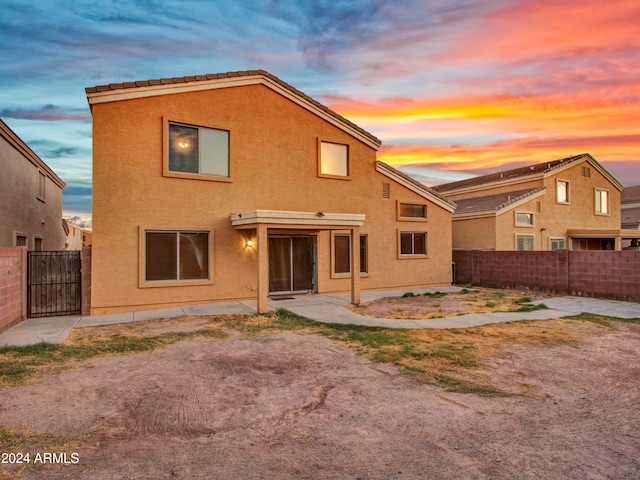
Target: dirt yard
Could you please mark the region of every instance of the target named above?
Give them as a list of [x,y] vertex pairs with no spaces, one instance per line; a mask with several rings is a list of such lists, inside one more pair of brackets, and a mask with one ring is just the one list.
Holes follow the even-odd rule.
[[[29,464],[0,464],[0,478],[51,479],[172,479],[384,479],[467,478],[480,479],[547,478],[632,479],[640,477],[640,324],[616,324],[616,331],[579,321],[570,327],[580,333],[581,343],[549,347],[511,344],[489,359],[483,370],[497,387],[519,394],[487,397],[447,392],[443,387],[421,383],[394,366],[372,362],[345,345],[316,334],[286,332],[251,335],[231,329],[227,338],[181,341],[147,353],[108,355],[77,362],[70,371],[45,375],[22,385],[0,389],[0,452],[31,454]],[[156,331],[195,330],[206,324],[205,318],[177,322],[156,322]],[[115,330],[88,329],[74,332],[76,341],[92,335],[111,335]],[[57,453],[56,462],[41,463],[45,453]],[[544,332],[545,322],[536,322]]]

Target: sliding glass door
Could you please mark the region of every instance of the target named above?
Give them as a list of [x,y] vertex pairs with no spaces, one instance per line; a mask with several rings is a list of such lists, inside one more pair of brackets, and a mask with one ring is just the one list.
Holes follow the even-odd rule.
[[315,290],[315,279],[316,237],[309,235],[269,235],[269,290],[271,294],[284,293],[301,293]]

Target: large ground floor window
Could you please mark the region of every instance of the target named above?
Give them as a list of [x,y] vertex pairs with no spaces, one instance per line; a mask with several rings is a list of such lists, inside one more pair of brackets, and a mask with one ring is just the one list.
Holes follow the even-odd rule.
[[168,281],[205,280],[209,279],[209,232],[195,231],[145,231],[145,281]]

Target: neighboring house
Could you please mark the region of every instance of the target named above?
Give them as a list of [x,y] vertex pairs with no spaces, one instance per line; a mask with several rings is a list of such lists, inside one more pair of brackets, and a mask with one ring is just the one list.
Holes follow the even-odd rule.
[[62,192],[66,185],[25,142],[21,139],[0,119],[0,205],[0,247],[27,246],[29,250],[64,250],[66,236],[62,224]]
[[92,244],[92,229],[90,228],[84,228],[83,231],[83,246],[91,246]]
[[67,236],[65,247],[66,250],[82,250],[83,244],[83,227],[72,223],[65,219],[63,219],[63,226]]
[[380,140],[266,71],[251,71],[106,85],[86,89],[93,116],[93,180],[92,315],[236,299],[257,299],[258,312],[266,312],[268,296],[305,292],[351,292],[352,303],[359,303],[360,290],[451,284],[451,218],[455,205],[437,193],[376,159]]
[[566,158],[496,173],[433,187],[438,192],[455,201],[457,205],[453,218],[453,247],[499,250],[553,250],[560,249],[583,250],[621,250],[623,238],[634,238],[634,233],[620,228],[620,193],[622,189],[621,183],[588,153]]
[[[624,187],[621,196],[621,225],[623,229],[640,230],[640,186]],[[640,239],[631,239],[625,241],[623,244],[623,248],[628,249],[640,249]]]

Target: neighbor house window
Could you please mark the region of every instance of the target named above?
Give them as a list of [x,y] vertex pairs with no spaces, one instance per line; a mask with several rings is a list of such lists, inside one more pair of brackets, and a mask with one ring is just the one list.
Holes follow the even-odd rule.
[[519,251],[529,251],[534,250],[534,235],[526,235],[516,234],[516,249]]
[[336,176],[346,177],[349,176],[349,152],[348,145],[334,143],[322,141],[320,144],[320,149],[319,170],[321,175]]
[[609,215],[609,191],[599,189],[595,189],[595,213],[599,215]]
[[407,256],[426,255],[427,251],[427,236],[426,232],[400,232],[400,255]]
[[534,227],[534,214],[530,212],[515,212],[515,222],[516,226],[525,227]]
[[554,250],[559,250],[566,249],[566,239],[561,237],[557,238],[550,238],[549,241],[549,249],[553,251]]
[[23,246],[27,246],[27,235],[21,234],[16,234],[15,239],[15,245],[16,247]]
[[556,202],[559,203],[568,204],[570,199],[569,190],[569,181],[556,180]]
[[42,251],[43,249],[43,239],[39,237],[34,237],[34,250],[37,251]]
[[[347,274],[351,273],[351,235],[347,234],[334,234],[334,273],[339,274]],[[367,273],[368,269],[368,258],[367,235],[360,235],[360,273]]]
[[203,280],[209,279],[209,232],[193,231],[145,231],[145,281],[170,281]]
[[172,123],[168,124],[168,170],[172,172],[223,177],[229,178],[229,131]]
[[424,204],[400,203],[398,205],[398,212],[399,218],[404,219],[427,219],[427,206]]
[[38,199],[43,201],[45,200],[46,188],[46,175],[42,171],[38,171],[37,195]]

